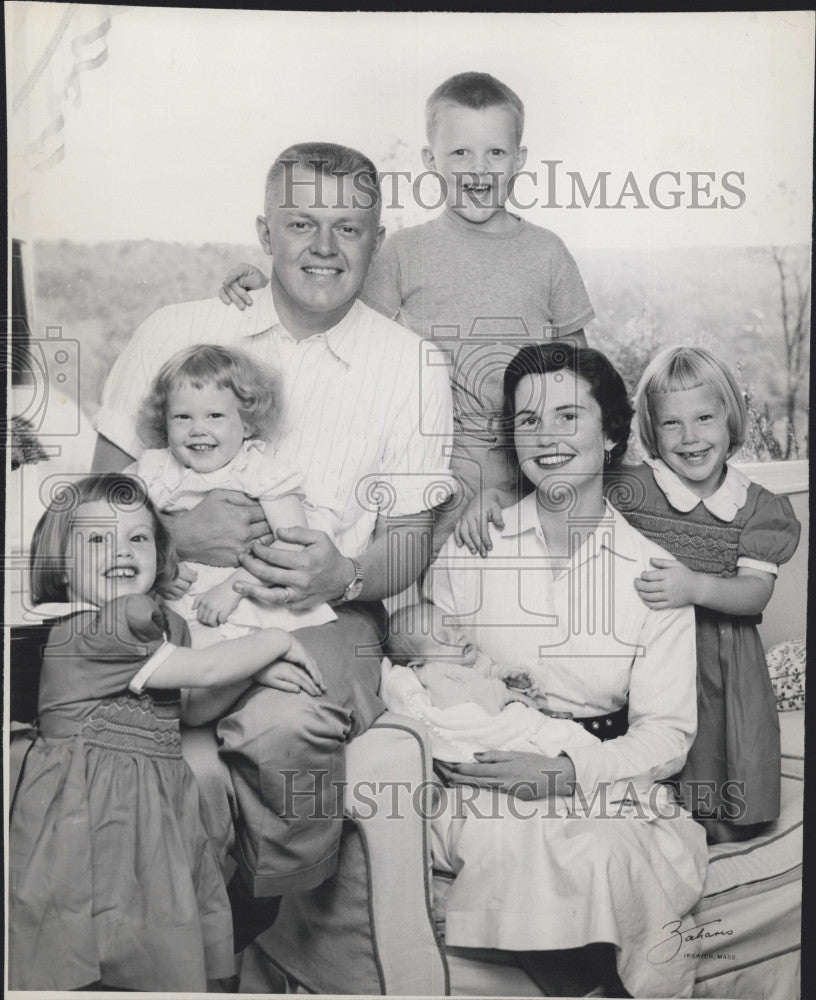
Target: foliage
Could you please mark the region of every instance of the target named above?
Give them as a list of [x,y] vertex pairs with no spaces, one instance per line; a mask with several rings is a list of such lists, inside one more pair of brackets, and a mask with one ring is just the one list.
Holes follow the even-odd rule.
[[[787,276],[788,334],[784,334],[778,264],[765,248],[712,248],[671,251],[593,251],[576,255],[597,316],[587,329],[588,342],[608,354],[632,389],[645,365],[657,350],[673,343],[702,344],[740,368],[740,377],[750,397],[752,430],[746,455],[802,457],[807,454],[807,337],[809,333],[807,247],[779,250]],[[268,272],[269,262],[257,245],[206,244],[198,246],[142,240],[87,245],[64,241],[35,244],[35,330],[42,331],[46,325],[63,327],[64,336],[80,340],[82,404],[90,416],[95,412],[105,375],[137,326],[155,310],[167,304],[215,295],[227,270],[238,261],[250,261]],[[797,367],[791,379],[787,374],[786,350]],[[794,333],[800,339],[790,350],[785,345]],[[796,386],[791,407],[791,385]]]

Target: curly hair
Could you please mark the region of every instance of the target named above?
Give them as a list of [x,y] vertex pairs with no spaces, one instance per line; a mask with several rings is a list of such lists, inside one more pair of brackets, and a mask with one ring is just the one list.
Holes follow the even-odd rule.
[[213,385],[218,388],[231,390],[238,400],[239,414],[253,437],[268,439],[276,423],[280,409],[280,378],[277,372],[259,363],[243,352],[218,345],[203,344],[178,352],[161,368],[141,405],[137,425],[138,435],[149,448],[166,448],[168,443],[167,430],[167,403],[170,392],[181,384],[188,384],[195,388]]
[[68,548],[74,516],[81,504],[103,502],[109,505],[113,523],[118,510],[143,507],[149,511],[153,520],[157,559],[157,573],[152,591],[175,579],[178,569],[178,561],[171,539],[159,519],[140,478],[120,473],[94,474],[79,480],[67,479],[52,485],[50,489],[51,501],[35,528],[30,549],[30,589],[34,604],[68,601],[69,597],[66,577],[71,557]]
[[600,407],[604,435],[615,443],[609,454],[608,467],[613,468],[619,465],[626,451],[630,435],[633,411],[623,379],[607,357],[595,349],[577,347],[569,342],[549,342],[528,345],[521,349],[506,368],[504,378],[504,427],[506,439],[511,443],[515,408],[515,394],[517,386],[525,376],[566,370],[587,383],[591,394]]

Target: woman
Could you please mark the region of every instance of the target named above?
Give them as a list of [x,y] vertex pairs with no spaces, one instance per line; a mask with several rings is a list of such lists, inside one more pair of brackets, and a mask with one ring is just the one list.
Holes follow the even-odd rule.
[[676,804],[663,781],[681,769],[696,730],[694,609],[647,609],[634,590],[634,581],[663,551],[637,532],[603,500],[603,468],[617,465],[626,449],[632,412],[621,377],[601,353],[560,343],[525,347],[508,366],[504,379],[505,409],[521,470],[536,489],[504,514],[504,528],[490,527],[492,547],[486,560],[471,556],[449,539],[429,574],[425,590],[450,621],[464,626],[487,656],[531,670],[547,697],[549,710],[570,713],[599,738],[599,742],[550,758],[528,753],[485,752],[473,763],[452,766],[449,779],[454,786],[478,786],[448,792],[448,807],[434,826],[435,858],[457,875],[446,906],[446,942],[451,945],[526,950],[572,949],[595,941],[615,944],[618,973],[625,989],[635,996],[691,996],[696,962],[693,946],[681,945],[680,922],[702,893],[707,857],[704,832]]

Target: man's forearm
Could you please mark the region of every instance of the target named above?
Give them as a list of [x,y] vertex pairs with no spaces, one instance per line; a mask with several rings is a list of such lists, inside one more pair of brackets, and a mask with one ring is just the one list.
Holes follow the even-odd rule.
[[414,515],[378,519],[373,538],[367,550],[359,558],[363,572],[363,587],[360,596],[360,600],[371,601],[378,600],[400,593],[414,582],[430,562],[431,548],[432,514],[428,510]]

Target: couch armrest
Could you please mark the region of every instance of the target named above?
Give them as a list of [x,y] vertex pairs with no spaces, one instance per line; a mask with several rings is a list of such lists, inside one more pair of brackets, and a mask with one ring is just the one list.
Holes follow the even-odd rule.
[[255,985],[262,989],[261,970],[270,963],[313,992],[331,994],[445,995],[450,991],[447,964],[435,928],[430,903],[431,883],[429,825],[426,818],[433,804],[432,760],[426,729],[414,720],[387,712],[347,747],[345,812],[349,818],[341,840],[338,873],[316,889],[284,897],[278,921],[253,944],[241,991],[256,992]]
[[[357,821],[367,845],[371,872],[370,903],[374,917],[380,962],[388,993],[429,995],[448,992],[447,969],[435,931],[431,903],[431,854],[428,818],[435,804],[435,783],[428,732],[422,724],[410,718],[386,712],[363,737],[350,743],[347,754],[347,777],[350,785],[346,811]],[[376,783],[375,809],[358,807],[353,796],[355,781]]]

